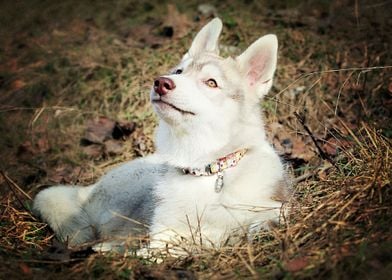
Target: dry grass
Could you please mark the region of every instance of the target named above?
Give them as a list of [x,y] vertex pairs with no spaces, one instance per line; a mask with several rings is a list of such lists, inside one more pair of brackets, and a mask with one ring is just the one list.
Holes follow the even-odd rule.
[[290,210],[282,224],[271,232],[261,232],[251,244],[246,242],[217,250],[199,249],[198,253],[184,259],[168,259],[161,265],[145,260],[113,254],[108,256],[94,254],[85,259],[83,253],[62,251],[57,253],[58,261],[51,255],[39,253],[43,248],[47,247],[51,236],[47,234],[42,235],[42,231],[47,231],[45,224],[39,222],[26,211],[19,210],[13,198],[9,197],[5,206],[2,219],[7,221],[6,229],[3,233],[2,250],[12,253],[12,257],[3,260],[7,263],[2,272],[8,274],[39,278],[47,274],[46,269],[55,269],[54,275],[70,279],[91,277],[101,279],[115,275],[119,278],[131,276],[135,278],[143,277],[164,278],[198,277],[203,278],[229,278],[246,277],[279,278],[293,276],[303,278],[319,278],[342,277],[346,275],[375,277],[380,279],[389,273],[391,241],[390,229],[391,205],[391,142],[364,124],[358,133],[350,132],[357,142],[351,149],[345,150],[335,167],[329,167],[327,179],[310,180],[297,185],[291,201],[286,207]]
[[[307,5],[281,3],[267,4],[262,1],[215,3],[225,25],[222,43],[235,48],[224,48],[224,55],[234,55],[266,31],[277,33],[280,40],[280,56],[275,87],[263,103],[271,139],[291,167],[294,174],[307,179],[294,186],[294,194],[288,206],[289,212],[279,227],[270,232],[261,232],[251,244],[246,242],[218,250],[199,249],[198,253],[184,259],[167,259],[159,265],[147,260],[113,254],[104,256],[86,251],[70,250],[61,244],[53,243],[53,234],[47,226],[32,216],[29,210],[29,200],[40,188],[54,183],[59,178],[68,183],[91,183],[113,165],[153,151],[153,131],[157,123],[148,102],[148,92],[152,78],[172,67],[185,51],[194,33],[203,23],[190,20],[197,16],[195,2],[177,3],[181,14],[187,15],[190,23],[189,30],[181,36],[171,39],[158,37],[166,5],[151,2],[113,1],[92,5],[71,0],[59,5],[37,2],[2,3],[0,26],[0,130],[1,178],[0,276],[9,279],[62,278],[67,279],[192,278],[349,278],[386,279],[391,272],[391,155],[391,54],[387,48],[391,39],[388,3],[368,4],[357,1],[353,5],[345,1],[320,2],[311,0]],[[138,128],[124,144],[123,154],[90,159],[79,145],[87,120],[102,115],[118,120],[135,121]],[[135,38],[148,36],[142,30],[151,24],[154,35],[143,43],[135,42]],[[289,153],[280,143],[287,137],[295,146]],[[327,155],[323,160],[312,138]],[[161,44],[157,49],[154,40]],[[302,124],[296,115],[304,119]]]

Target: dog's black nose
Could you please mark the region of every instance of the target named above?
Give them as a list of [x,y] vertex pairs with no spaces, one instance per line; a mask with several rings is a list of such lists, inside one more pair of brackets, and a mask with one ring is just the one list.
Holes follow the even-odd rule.
[[154,90],[157,94],[161,95],[165,95],[175,88],[176,86],[173,80],[169,78],[165,77],[160,77],[154,80]]

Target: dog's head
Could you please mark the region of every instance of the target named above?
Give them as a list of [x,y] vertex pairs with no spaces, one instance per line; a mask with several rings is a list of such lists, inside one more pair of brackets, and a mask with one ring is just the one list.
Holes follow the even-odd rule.
[[[161,119],[160,130],[166,130],[170,130],[170,135],[175,134],[197,138],[195,134],[202,135],[208,139],[210,145],[223,146],[232,141],[235,134],[245,133],[243,125],[260,124],[259,120],[259,99],[267,93],[271,87],[277,59],[277,39],[275,35],[266,35],[257,40],[244,52],[236,58],[223,58],[219,56],[218,39],[222,29],[221,19],[215,18],[201,29],[194,39],[190,48],[181,61],[169,74],[156,78],[151,93],[151,101],[157,113]],[[165,131],[160,134],[169,134]]]

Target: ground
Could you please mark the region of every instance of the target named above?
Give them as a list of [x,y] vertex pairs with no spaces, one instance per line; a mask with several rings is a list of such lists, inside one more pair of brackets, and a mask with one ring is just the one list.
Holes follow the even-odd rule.
[[[194,1],[67,1],[1,1],[0,6],[0,169],[1,216],[0,278],[21,279],[62,278],[66,279],[143,278],[155,279],[232,278],[339,278],[386,279],[392,273],[391,206],[391,179],[392,33],[392,4],[388,1],[251,1],[213,1],[204,6]],[[295,180],[287,218],[271,232],[260,232],[255,240],[219,250],[203,250],[185,259],[167,259],[162,263],[114,254],[107,255],[93,254],[86,248],[71,249],[55,240],[50,229],[30,213],[31,197],[47,186],[60,183],[89,184],[118,163],[154,152],[153,136],[156,120],[148,100],[148,94],[154,77],[166,72],[177,63],[189,45],[196,31],[213,16],[219,16],[224,24],[220,50],[224,56],[235,56],[261,35],[274,32],[279,38],[279,58],[275,84],[271,92],[260,105],[264,108],[269,138],[287,164]]]

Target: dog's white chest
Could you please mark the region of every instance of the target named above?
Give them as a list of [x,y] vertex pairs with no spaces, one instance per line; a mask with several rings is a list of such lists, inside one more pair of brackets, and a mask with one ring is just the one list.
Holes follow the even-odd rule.
[[200,176],[200,177],[189,175],[176,174],[172,176],[168,175],[156,188],[156,194],[159,200],[162,200],[163,204],[174,204],[189,215],[193,212],[192,209],[199,208],[198,211],[203,211],[207,207],[219,203],[222,193],[215,192],[214,188],[217,177],[216,175],[208,176]]
[[155,211],[152,228],[152,233],[164,230],[175,228],[177,233],[182,236],[188,237],[194,233],[190,232],[199,232],[208,239],[216,243],[223,242],[229,233],[255,223],[260,220],[265,220],[265,215],[276,215],[276,210],[271,213],[255,211],[258,205],[264,205],[271,207],[272,201],[259,190],[255,188],[250,192],[253,179],[245,177],[235,178],[235,174],[225,175],[225,184],[220,192],[215,192],[215,187],[217,175],[205,176],[201,176],[183,175],[178,173],[176,174],[167,174],[167,177],[156,187],[156,194],[159,201]]

